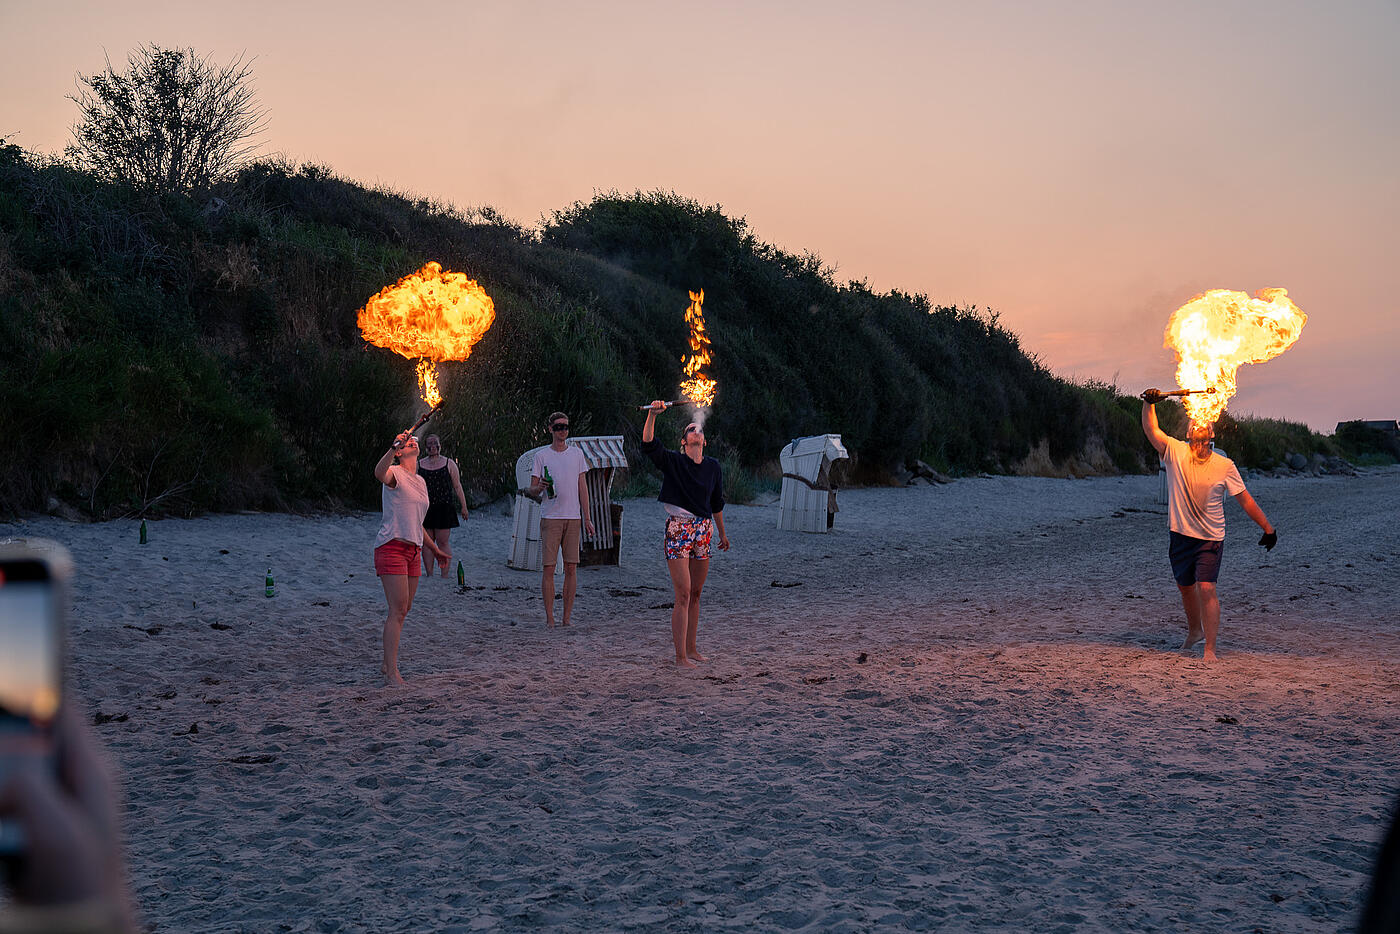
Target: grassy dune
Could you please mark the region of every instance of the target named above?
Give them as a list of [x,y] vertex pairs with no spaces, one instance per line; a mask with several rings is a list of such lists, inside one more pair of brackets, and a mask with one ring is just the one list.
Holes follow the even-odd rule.
[[[854,454],[852,480],[881,483],[915,458],[948,472],[1143,472],[1153,461],[1137,426],[1138,403],[1107,386],[1072,384],[1053,376],[990,311],[933,304],[926,296],[839,282],[816,255],[790,255],[754,237],[743,220],[670,193],[605,194],[559,211],[533,230],[484,209],[469,211],[351,183],[318,166],[261,163],[205,196],[149,200],[13,146],[0,144],[0,444],[0,512],[69,508],[88,516],[378,505],[370,467],[385,443],[418,412],[412,362],[363,343],[354,313],[372,293],[432,259],[479,280],[496,301],[497,322],[466,363],[443,365],[445,407],[434,424],[477,499],[512,489],[514,459],[541,440],[540,420],[554,408],[570,411],[578,434],[620,433],[635,444],[640,425],[636,404],[674,393],[686,344],[687,289],[703,288],[720,392],[706,429],[740,499],[769,482],[778,450],[794,436],[839,431]],[[1298,425],[1272,421],[1240,448],[1246,462],[1280,458],[1287,451],[1335,453],[1335,444]]]

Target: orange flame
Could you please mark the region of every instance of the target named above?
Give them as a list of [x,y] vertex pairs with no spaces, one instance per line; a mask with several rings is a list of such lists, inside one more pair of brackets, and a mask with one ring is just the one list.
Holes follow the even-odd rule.
[[437,389],[437,362],[466,360],[477,343],[494,323],[495,314],[492,300],[478,283],[462,274],[443,270],[438,262],[428,262],[422,269],[403,278],[374,295],[358,313],[357,321],[365,340],[410,359],[419,358],[417,374],[423,397],[430,406],[435,407],[442,401]]
[[1185,408],[1192,421],[1209,424],[1217,420],[1236,391],[1236,369],[1243,364],[1264,362],[1282,353],[1296,342],[1308,317],[1288,297],[1284,288],[1261,288],[1252,299],[1244,292],[1214,289],[1196,297],[1173,313],[1166,330],[1164,345],[1177,353],[1176,382],[1184,388],[1200,390],[1215,388],[1216,393],[1199,393],[1184,397]]
[[430,407],[435,408],[441,403],[441,396],[437,388],[437,376],[436,365],[430,360],[420,360],[416,367],[416,373],[422,397]]
[[686,308],[685,317],[690,329],[689,341],[692,355],[687,359],[683,359],[683,372],[688,379],[682,381],[680,385],[681,393],[698,407],[712,406],[717,386],[716,381],[707,377],[702,369],[712,362],[710,354],[710,341],[706,332],[702,309],[704,294],[703,289],[699,292],[688,292],[692,303]]

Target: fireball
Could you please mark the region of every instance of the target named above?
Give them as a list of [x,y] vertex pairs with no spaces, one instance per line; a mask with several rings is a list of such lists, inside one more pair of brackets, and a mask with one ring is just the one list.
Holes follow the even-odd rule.
[[1217,420],[1236,391],[1236,371],[1240,365],[1264,362],[1282,353],[1296,342],[1308,317],[1290,300],[1284,288],[1261,288],[1253,299],[1243,292],[1219,289],[1197,296],[1172,314],[1165,332],[1164,346],[1177,352],[1177,385],[1198,391],[1183,398],[1185,409],[1193,422],[1212,423]]
[[439,404],[436,362],[465,360],[494,322],[495,314],[492,300],[478,283],[462,274],[445,270],[436,262],[428,262],[422,269],[403,278],[372,296],[356,317],[365,341],[418,361],[417,375],[424,399],[434,408]]

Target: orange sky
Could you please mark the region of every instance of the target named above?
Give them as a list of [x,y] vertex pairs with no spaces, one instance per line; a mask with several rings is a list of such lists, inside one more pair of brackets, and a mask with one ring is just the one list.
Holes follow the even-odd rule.
[[216,4],[130,0],[122,4],[0,0],[0,134],[33,151],[61,151],[74,117],[75,72],[90,74],[142,42],[193,47],[222,61],[246,51],[270,122],[265,151],[327,164],[343,176],[473,206],[490,205],[525,224],[596,191],[669,189],[747,218],[757,235],[792,252],[815,251],[845,279],[928,294],[935,303],[991,306],[1031,351],[1061,375],[1112,381],[1128,391],[1173,384],[1174,359],[1160,344],[1169,313],[1206,288],[1285,287],[1310,319],[1297,346],[1275,361],[1242,369],[1231,412],[1291,418],[1330,432],[1338,419],[1400,417],[1400,381],[1394,361],[1400,317],[1383,279],[1400,245],[1400,68],[1392,51],[1400,34],[1400,4],[1379,0],[1332,4],[1251,0],[1156,4],[1113,2],[775,2],[421,3],[396,14],[381,2]]

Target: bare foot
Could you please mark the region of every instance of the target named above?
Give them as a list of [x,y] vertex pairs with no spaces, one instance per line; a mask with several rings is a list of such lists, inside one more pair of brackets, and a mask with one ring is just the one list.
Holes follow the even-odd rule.
[[406,686],[406,683],[397,670],[390,672],[385,666],[381,665],[381,672],[384,676],[386,681],[386,685],[393,686]]
[[1205,649],[1203,655],[1203,661],[1208,663],[1217,662],[1217,654],[1211,649]]
[[1182,650],[1188,650],[1194,647],[1194,645],[1201,641],[1204,637],[1203,631],[1189,631],[1182,646]]
[[687,658],[678,658],[675,663],[677,667],[684,667],[693,668],[698,667]]
[[708,657],[698,652],[698,650],[688,650],[688,657],[697,661],[704,662],[709,660]]
[[570,621],[566,618],[560,624],[561,628],[570,626]]
[[554,628],[554,622],[552,617],[547,618],[547,628],[551,629]]

